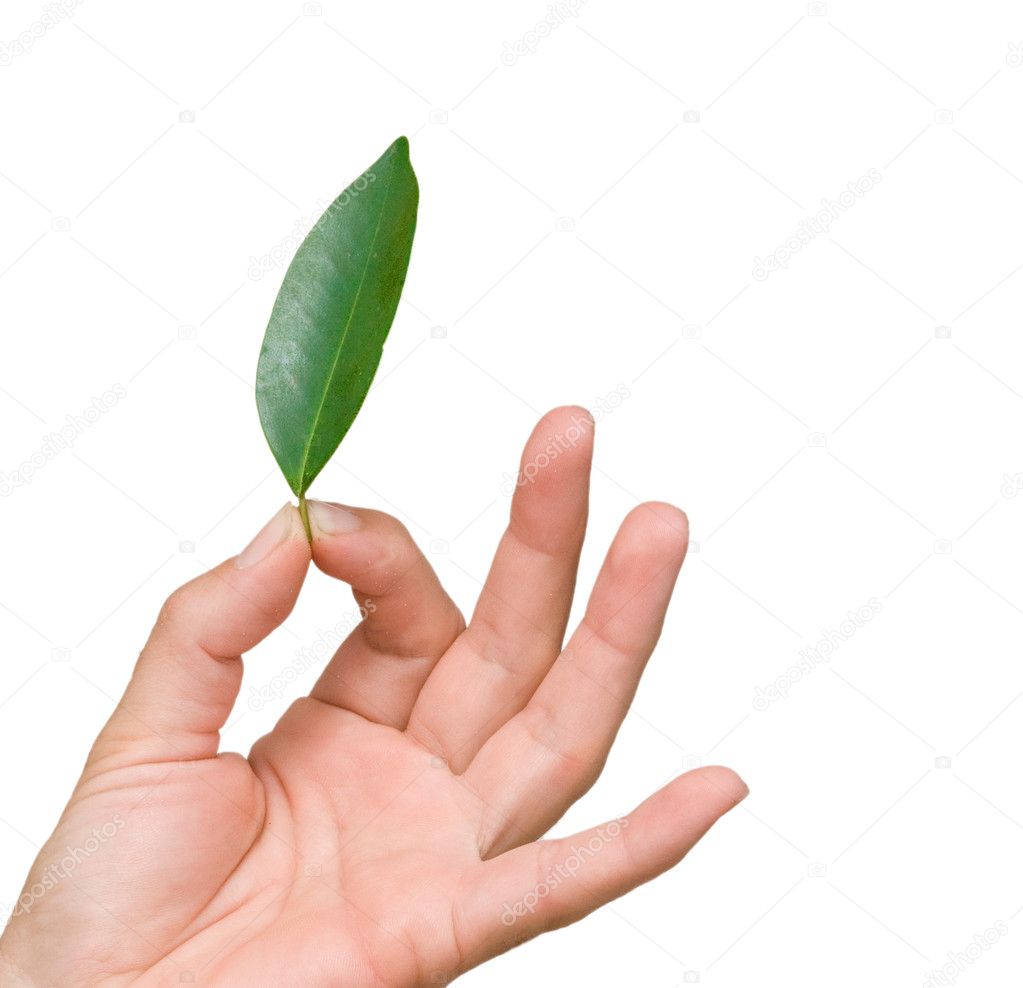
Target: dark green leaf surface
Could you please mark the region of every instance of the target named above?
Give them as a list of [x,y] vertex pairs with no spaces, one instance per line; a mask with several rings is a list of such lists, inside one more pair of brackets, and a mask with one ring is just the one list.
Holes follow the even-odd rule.
[[331,204],[299,248],[286,273],[267,328],[257,369],[256,396],[262,426],[272,451],[293,492],[301,497],[337,448],[360,410],[377,368],[394,317],[407,270],[416,223],[419,188],[409,159],[408,140],[402,136]]

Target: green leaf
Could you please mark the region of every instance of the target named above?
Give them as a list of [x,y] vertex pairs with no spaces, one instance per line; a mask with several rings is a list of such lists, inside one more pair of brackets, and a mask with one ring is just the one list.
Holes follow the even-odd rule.
[[262,427],[271,449],[292,491],[300,498],[336,450],[358,414],[377,369],[405,280],[416,223],[419,187],[410,162],[408,140],[400,136],[362,176],[346,188],[328,208],[300,246],[285,275],[264,338],[257,371],[256,396]]

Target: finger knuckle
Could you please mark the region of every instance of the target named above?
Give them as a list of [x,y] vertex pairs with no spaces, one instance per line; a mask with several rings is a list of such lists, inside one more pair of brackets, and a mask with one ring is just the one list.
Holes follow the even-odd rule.
[[178,623],[194,610],[194,590],[193,585],[189,583],[175,589],[166,599],[161,608],[159,618],[159,623],[174,624]]

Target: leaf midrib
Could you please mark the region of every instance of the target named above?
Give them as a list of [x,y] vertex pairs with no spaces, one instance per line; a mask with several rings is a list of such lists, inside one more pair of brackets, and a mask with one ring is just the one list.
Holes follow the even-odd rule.
[[303,496],[306,489],[305,477],[312,446],[341,357],[342,353],[366,279],[390,195],[397,166],[392,164],[379,216],[369,248],[366,261],[350,310],[349,315],[337,346],[337,350],[321,398],[319,406],[310,428],[308,438],[304,446],[299,475],[300,487],[299,497]]

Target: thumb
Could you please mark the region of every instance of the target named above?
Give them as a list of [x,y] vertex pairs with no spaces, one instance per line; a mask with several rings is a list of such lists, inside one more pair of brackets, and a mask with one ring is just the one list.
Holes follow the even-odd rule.
[[298,597],[311,556],[298,511],[289,503],[276,514],[242,552],[173,592],[163,607],[123,697],[95,744],[89,763],[93,770],[161,760],[188,760],[214,757],[219,747],[219,734],[237,697],[242,677],[241,655],[267,636],[288,617]]

